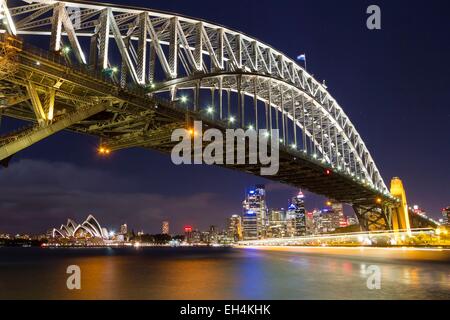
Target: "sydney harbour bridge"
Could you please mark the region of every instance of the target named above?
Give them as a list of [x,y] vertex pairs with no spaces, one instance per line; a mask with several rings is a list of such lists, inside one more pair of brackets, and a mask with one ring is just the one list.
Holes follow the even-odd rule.
[[[146,148],[166,153],[172,149],[171,134],[175,128],[191,128],[194,120],[201,120],[205,129],[214,128],[224,131],[228,128],[258,129],[278,129],[280,133],[280,169],[277,175],[266,178],[302,188],[340,202],[352,205],[362,228],[366,230],[389,230],[410,229],[410,223],[405,194],[400,179],[393,179],[388,189],[366,145],[343,109],[322,84],[291,58],[276,49],[248,35],[205,21],[171,13],[83,1],[63,1],[44,0],[12,1],[0,0],[1,31],[0,58],[0,116],[24,120],[30,124],[26,127],[0,136],[0,161],[5,168],[14,154],[60,131],[65,130],[99,137],[99,151],[104,154],[132,147]],[[248,165],[235,165],[231,168],[259,175],[259,167]]]

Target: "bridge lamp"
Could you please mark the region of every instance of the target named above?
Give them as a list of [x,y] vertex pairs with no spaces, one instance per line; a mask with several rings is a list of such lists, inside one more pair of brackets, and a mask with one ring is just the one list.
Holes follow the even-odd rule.
[[209,114],[213,114],[214,110],[212,107],[208,107],[207,109],[207,113]]
[[191,136],[195,136],[199,133],[196,131],[192,128],[193,129],[189,129],[189,132]]
[[282,143],[285,141],[282,139],[280,139],[279,142]]
[[314,160],[315,159],[317,159],[317,154],[315,152],[313,155]]
[[266,131],[264,134],[264,137],[269,137],[270,135],[270,133]]
[[180,100],[182,103],[186,103],[188,100],[187,96],[183,96],[185,95],[181,96]]
[[98,153],[102,155],[109,155],[111,152],[111,150],[105,147],[101,147],[98,149]]
[[111,69],[113,73],[117,73],[118,72],[118,68],[116,67],[114,67]]
[[296,145],[294,144],[292,144],[291,147],[292,149],[296,149]]
[[251,123],[248,127],[249,130],[254,130],[253,124],[252,126]]
[[377,204],[381,204],[382,203],[382,199],[381,198],[377,198],[376,201]]
[[67,54],[71,51],[70,47],[66,46],[62,49],[63,53]]
[[235,121],[235,119],[232,115],[230,118],[229,116],[229,121],[230,123],[234,123]]

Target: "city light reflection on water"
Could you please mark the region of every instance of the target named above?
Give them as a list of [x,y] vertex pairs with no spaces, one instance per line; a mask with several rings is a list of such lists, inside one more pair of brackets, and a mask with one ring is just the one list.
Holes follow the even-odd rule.
[[[0,248],[0,298],[41,299],[257,299],[450,299],[450,251],[361,249],[357,248],[269,248],[262,249],[202,248],[147,248],[49,249],[27,248]],[[66,268],[70,265],[79,265],[82,273],[82,289],[70,291],[66,286]],[[367,271],[370,265],[377,265],[381,271],[381,290],[369,290],[366,285]]]

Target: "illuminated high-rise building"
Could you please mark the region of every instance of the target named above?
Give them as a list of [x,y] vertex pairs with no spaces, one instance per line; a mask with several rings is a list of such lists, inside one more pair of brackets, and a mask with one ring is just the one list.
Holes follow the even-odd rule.
[[327,233],[335,230],[334,226],[332,214],[332,210],[328,207],[324,208],[320,211],[320,218],[319,233]]
[[304,202],[304,194],[300,191],[296,196],[292,198],[291,204],[289,205],[287,215],[287,223],[288,233],[292,236],[302,236],[306,235],[306,214]]
[[312,212],[307,212],[305,217],[306,223],[306,233],[307,235],[311,235],[315,234],[314,214],[313,212]]
[[168,235],[170,231],[169,226],[169,222],[167,221],[163,221],[162,224],[162,234]]
[[246,197],[243,203],[243,214],[242,218],[243,226],[243,236],[245,240],[251,240],[260,239],[264,238],[268,221],[267,216],[267,209],[265,195],[265,185],[258,185],[253,188],[248,189],[246,192]]
[[448,225],[450,225],[450,206],[449,206],[445,208],[443,208],[442,212],[443,220],[443,224]]
[[286,213],[284,209],[271,209],[269,213],[269,224],[272,225],[276,225],[284,223],[286,219]]
[[185,226],[184,228],[185,242],[190,243],[194,242],[193,241],[192,232],[193,232],[193,228],[190,226]]
[[339,203],[330,201],[326,204],[328,205],[330,209],[329,213],[331,218],[331,227],[332,229],[336,229],[347,226],[347,221],[344,215],[343,211],[343,207],[342,203]]
[[347,217],[347,224],[348,226],[357,225],[358,223],[358,221],[356,217]]
[[214,244],[218,242],[218,230],[217,226],[211,225],[209,229],[209,243],[210,243]]
[[120,227],[119,235],[120,233],[120,235],[124,235],[124,236],[128,234],[128,229],[127,224],[122,224]]
[[234,239],[234,241],[239,241],[243,239],[242,224],[242,220],[241,216],[237,215],[234,215],[229,218],[228,230],[228,234],[229,238]]

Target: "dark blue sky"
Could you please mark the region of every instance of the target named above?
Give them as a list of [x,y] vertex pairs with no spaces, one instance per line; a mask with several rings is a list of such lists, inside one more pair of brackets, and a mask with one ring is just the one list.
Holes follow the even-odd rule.
[[[220,7],[218,2],[193,0],[189,1],[156,0],[148,1],[111,1],[111,3],[141,6],[174,12],[215,22],[251,35],[294,57],[301,53],[307,53],[309,71],[319,80],[326,79],[329,90],[349,116],[364,140],[388,185],[392,176],[399,176],[404,182],[409,202],[418,204],[435,217],[439,217],[441,208],[450,204],[450,93],[448,81],[450,73],[450,44],[448,40],[450,3],[446,1],[363,1],[359,0],[333,1],[316,0],[312,1],[242,1],[230,0]],[[135,149],[117,152],[107,159],[99,159],[95,152],[98,140],[62,132],[22,152],[14,158],[9,169],[0,171],[0,232],[39,232],[62,223],[69,216],[81,220],[89,213],[95,213],[106,227],[116,227],[124,221],[137,229],[158,233],[162,219],[170,219],[174,232],[178,232],[185,223],[205,229],[209,224],[223,224],[227,216],[240,212],[245,186],[265,181],[259,178],[220,168],[200,166],[175,167],[168,157],[149,151]],[[294,193],[294,189],[274,183],[269,183],[269,207],[282,207]],[[371,31],[366,28],[366,7],[374,2],[382,8],[382,30]],[[322,205],[322,198],[309,196],[308,209]]]

